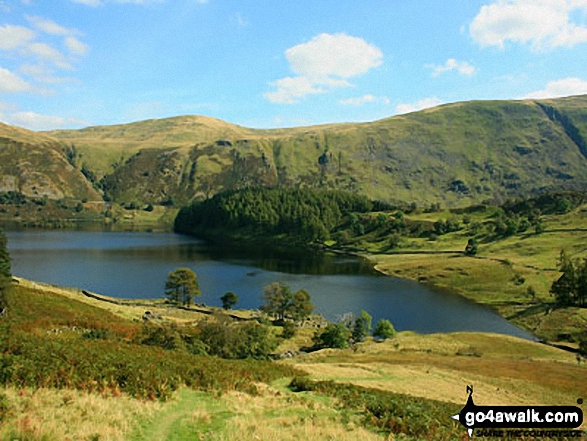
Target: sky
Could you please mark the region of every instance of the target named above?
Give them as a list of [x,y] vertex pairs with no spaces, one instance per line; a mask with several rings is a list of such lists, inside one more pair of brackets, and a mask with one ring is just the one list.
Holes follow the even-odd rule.
[[545,98],[587,94],[587,0],[333,0],[246,0],[0,0],[0,121],[34,130],[47,130],[127,123],[141,120],[186,115],[204,115],[252,128],[290,127],[328,123],[372,121],[446,103],[474,100]]

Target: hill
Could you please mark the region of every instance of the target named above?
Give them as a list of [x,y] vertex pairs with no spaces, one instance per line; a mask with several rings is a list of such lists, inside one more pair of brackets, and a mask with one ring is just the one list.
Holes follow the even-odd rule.
[[81,172],[68,161],[66,152],[58,141],[47,136],[23,129],[10,126],[0,123],[0,192],[15,192],[27,197],[57,199],[69,198],[95,200],[102,200],[101,196],[92,186]]
[[[422,206],[437,203],[450,207],[529,196],[546,190],[587,189],[587,95],[552,100],[496,101],[477,101],[449,104],[422,111],[362,124],[341,124],[269,130],[250,129],[203,116],[186,116],[111,126],[90,127],[85,129],[35,133],[2,125],[0,131],[3,140],[2,151],[7,152],[8,144],[21,143],[38,152],[39,162],[31,162],[31,170],[42,170],[59,156],[59,176],[70,170],[67,163],[83,173],[86,182],[77,174],[69,191],[59,186],[47,196],[80,195],[93,187],[103,190],[107,199],[122,203],[184,205],[196,198],[205,198],[223,190],[262,185],[288,187],[334,188],[353,191],[387,202],[415,202]],[[13,163],[28,162],[22,152],[12,149]],[[0,168],[3,176],[11,175],[3,164]]]

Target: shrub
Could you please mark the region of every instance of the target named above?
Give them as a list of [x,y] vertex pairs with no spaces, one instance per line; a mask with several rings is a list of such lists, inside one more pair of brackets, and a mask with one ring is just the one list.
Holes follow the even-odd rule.
[[351,336],[351,333],[347,326],[343,324],[329,324],[322,331],[317,331],[313,337],[314,349],[331,348],[345,348],[349,346],[349,340]]
[[270,327],[256,323],[237,323],[223,317],[216,317],[216,320],[207,322],[199,325],[200,335],[200,339],[207,346],[209,355],[215,355],[223,358],[234,359],[243,359],[248,358],[265,359],[269,358],[271,354],[277,347],[278,343],[273,334]]
[[285,321],[283,324],[281,337],[285,339],[289,339],[294,337],[296,333],[296,327],[294,323],[290,321]]
[[220,299],[224,309],[228,310],[233,309],[231,308],[239,302],[238,296],[233,292],[232,291],[225,293]]
[[343,407],[354,409],[363,414],[363,421],[366,426],[370,426],[387,434],[394,434],[395,439],[447,440],[462,439],[462,430],[457,424],[447,424],[445,415],[452,415],[459,412],[461,406],[454,404],[374,389],[365,388],[356,385],[335,383],[330,381],[313,381],[306,377],[295,377],[289,387],[296,392],[305,391],[311,391],[337,398]]
[[372,335],[379,338],[384,339],[390,338],[396,335],[395,329],[390,321],[386,319],[381,319],[376,325]]

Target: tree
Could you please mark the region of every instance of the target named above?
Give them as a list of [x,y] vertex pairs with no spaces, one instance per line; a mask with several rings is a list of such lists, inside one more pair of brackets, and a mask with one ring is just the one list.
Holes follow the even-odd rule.
[[278,343],[270,327],[255,323],[250,322],[244,323],[238,323],[231,320],[227,317],[217,316],[214,320],[202,323],[198,325],[201,340],[204,344],[209,354],[224,358],[235,359],[242,359],[249,358],[264,359],[269,358],[270,354],[276,349]]
[[367,311],[362,310],[360,316],[356,318],[353,324],[352,333],[352,337],[354,342],[360,342],[364,341],[372,327],[372,316],[366,312]]
[[314,335],[312,340],[316,349],[329,348],[345,348],[349,346],[349,340],[351,336],[351,332],[349,331],[348,327],[341,323],[337,324],[329,324],[321,331],[317,331]]
[[378,338],[385,339],[395,336],[396,332],[395,329],[390,321],[386,319],[381,319],[376,325],[373,332],[373,336]]
[[577,263],[577,278],[576,293],[574,297],[574,301],[576,305],[581,306],[587,306],[587,259],[585,259],[582,265],[579,263]]
[[7,299],[8,295],[8,291],[11,281],[11,264],[10,257],[9,253],[7,249],[7,241],[6,237],[0,229],[0,311],[3,311],[8,305],[8,301]]
[[288,286],[281,282],[276,282],[264,287],[264,294],[262,297],[265,302],[260,309],[267,314],[275,316],[278,320],[283,321],[293,299],[293,294]]
[[219,299],[223,302],[222,303],[224,309],[229,310],[239,301],[238,296],[233,292],[231,291],[226,293]]
[[560,305],[565,306],[572,304],[574,295],[575,295],[577,286],[577,276],[574,264],[571,259],[567,257],[565,251],[562,249],[559,259],[559,267],[562,274],[551,286],[550,293],[554,295],[556,300]]
[[478,247],[477,240],[474,238],[470,238],[466,246],[464,251],[466,256],[474,256],[476,255],[478,251]]
[[180,268],[168,274],[165,286],[165,292],[172,302],[190,306],[194,296],[199,296],[201,293],[197,280],[197,276],[195,272],[188,268]]
[[296,327],[294,323],[290,321],[283,322],[281,338],[285,339],[289,339],[295,336],[296,332]]
[[264,292],[263,299],[266,303],[260,309],[268,314],[273,315],[278,321],[283,322],[287,317],[291,317],[295,321],[303,321],[313,312],[314,306],[311,302],[310,295],[304,290],[299,290],[294,294],[288,286],[281,282],[275,282],[264,288]]
[[290,308],[289,308],[292,319],[296,322],[302,322],[309,317],[315,308],[311,301],[310,295],[306,290],[300,289],[293,295],[293,299]]

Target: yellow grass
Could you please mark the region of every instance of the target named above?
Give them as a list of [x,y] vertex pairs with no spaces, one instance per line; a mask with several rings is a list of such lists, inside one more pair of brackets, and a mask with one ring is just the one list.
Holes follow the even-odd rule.
[[477,405],[575,405],[578,398],[587,396],[587,386],[584,381],[587,376],[587,363],[578,364],[574,354],[544,345],[501,335],[474,333],[419,335],[411,333],[400,333],[397,337],[382,343],[367,342],[360,345],[358,350],[324,350],[288,361],[296,367],[309,373],[313,378],[376,388],[388,391],[456,403],[464,403],[466,385],[474,385]]
[[311,441],[334,440],[348,441],[363,440],[380,440],[384,438],[373,433],[360,426],[356,415],[349,414],[334,403],[324,403],[312,396],[294,396],[289,392],[268,388],[259,396],[253,396],[234,392],[222,398],[227,401],[237,415],[228,420],[225,430],[220,434],[211,434],[209,440],[230,441],[237,439],[244,439],[274,441],[281,440],[306,440]]
[[35,390],[10,388],[2,389],[8,401],[8,416],[0,427],[0,439],[22,439],[72,441],[84,440],[119,441],[132,431],[137,418],[143,418],[153,414],[160,408],[160,404],[152,402],[143,402],[124,396],[108,397],[72,390],[63,390],[41,389]]

